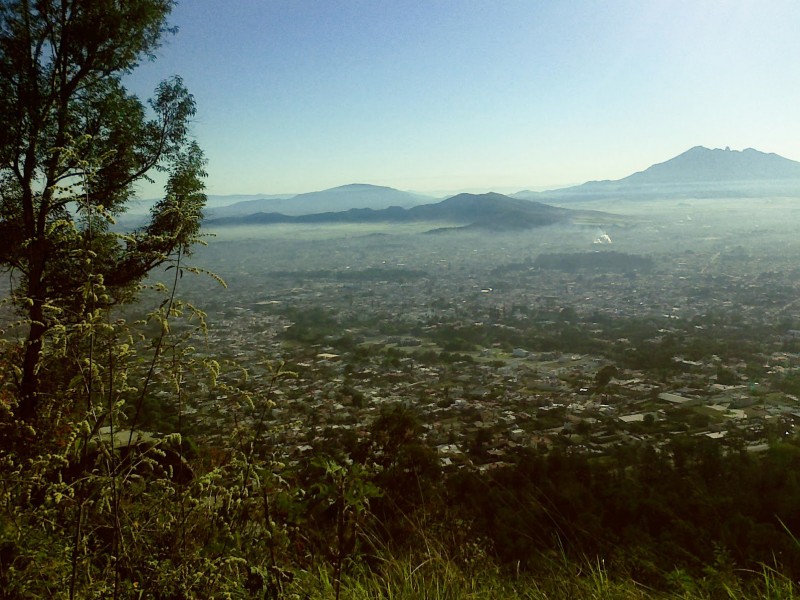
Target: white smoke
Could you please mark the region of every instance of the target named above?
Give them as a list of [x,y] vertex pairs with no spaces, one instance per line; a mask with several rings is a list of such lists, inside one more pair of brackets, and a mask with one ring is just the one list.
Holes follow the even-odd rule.
[[598,228],[598,233],[596,237],[593,242],[595,244],[612,244],[612,241],[609,235],[604,231]]

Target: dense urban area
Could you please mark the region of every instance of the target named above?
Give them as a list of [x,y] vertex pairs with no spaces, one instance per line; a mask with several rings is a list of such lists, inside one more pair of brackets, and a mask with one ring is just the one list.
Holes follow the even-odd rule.
[[[797,301],[798,268],[786,245],[763,242],[773,232],[731,215],[732,231],[716,211],[700,212],[698,224],[688,208],[658,215],[665,221],[637,219],[613,232],[581,228],[507,235],[390,234],[386,232],[303,240],[259,238],[213,241],[207,254],[213,270],[228,281],[229,289],[203,294],[201,305],[212,317],[207,347],[251,371],[247,386],[259,396],[270,393],[272,429],[281,433],[275,444],[294,460],[336,435],[362,436],[385,405],[399,403],[412,409],[425,427],[421,438],[437,451],[442,468],[488,470],[512,461],[520,448],[552,449],[606,456],[622,446],[642,443],[660,449],[676,436],[700,436],[759,453],[773,438],[790,435],[800,415],[800,382],[793,373],[800,359],[800,305]],[[226,400],[211,393],[194,397],[197,430],[224,430],[231,418]],[[265,365],[279,363],[297,375],[274,386]]]

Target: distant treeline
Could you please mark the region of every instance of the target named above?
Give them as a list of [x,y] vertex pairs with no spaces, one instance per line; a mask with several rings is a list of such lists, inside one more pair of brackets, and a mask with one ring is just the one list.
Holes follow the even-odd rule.
[[748,453],[741,442],[729,440],[727,449],[712,440],[689,436],[672,438],[660,453],[649,446],[619,446],[603,461],[558,447],[545,456],[529,450],[519,451],[516,463],[487,476],[463,471],[447,480],[449,507],[472,525],[475,538],[488,540],[501,563],[528,566],[543,551],[565,551],[576,556],[603,556],[613,571],[626,572],[638,581],[657,587],[663,585],[664,574],[677,568],[698,577],[706,566],[757,570],[759,564],[779,564],[796,578],[800,570],[797,534],[800,524],[796,507],[800,497],[800,483],[795,475],[800,459],[800,448],[795,440],[774,444],[762,456]]
[[534,262],[535,267],[573,272],[580,270],[599,270],[628,272],[636,270],[650,270],[655,262],[651,257],[623,253],[612,251],[603,251],[601,252],[561,253],[541,254]]
[[[563,435],[549,451],[516,447],[508,452],[504,465],[484,473],[466,469],[444,474],[433,451],[421,439],[422,428],[414,409],[399,405],[385,405],[365,440],[343,429],[327,429],[314,449],[314,456],[326,455],[364,465],[377,464],[382,467],[372,481],[381,492],[369,502],[381,545],[399,552],[420,541],[414,525],[424,517],[429,531],[459,531],[462,541],[481,545],[496,563],[509,569],[535,572],[543,556],[599,557],[610,571],[660,590],[669,587],[670,577],[704,577],[714,570],[760,574],[760,565],[774,565],[793,579],[800,574],[798,546],[800,487],[800,446],[795,439],[776,440],[761,454],[748,453],[743,438],[733,433],[723,442],[690,435],[674,435],[659,451],[646,444],[619,444],[601,458],[579,450]],[[319,515],[307,527],[327,541],[336,527],[335,514]],[[487,430],[473,438],[466,448],[472,458],[479,457],[493,436]],[[301,480],[310,488],[319,476],[301,468]]]

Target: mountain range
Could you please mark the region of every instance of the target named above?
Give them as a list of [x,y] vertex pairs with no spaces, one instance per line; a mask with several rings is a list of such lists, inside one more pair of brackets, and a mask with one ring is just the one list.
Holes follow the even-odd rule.
[[237,202],[223,207],[216,207],[205,212],[209,218],[220,218],[242,216],[258,213],[280,213],[286,215],[299,215],[329,212],[338,212],[356,208],[383,209],[392,206],[407,208],[435,201],[433,197],[402,191],[389,187],[364,184],[350,184],[325,190],[300,194],[288,197],[264,197]]
[[590,222],[597,223],[612,217],[599,212],[576,210],[556,207],[534,201],[518,199],[495,193],[479,194],[464,193],[435,203],[418,205],[407,209],[397,206],[382,209],[356,208],[344,211],[328,212],[303,215],[289,215],[278,213],[259,213],[243,216],[212,219],[207,222],[213,226],[289,223],[393,223],[436,222],[443,224],[442,229],[467,229],[508,230],[527,229],[560,223]]
[[576,211],[554,206],[577,201],[668,198],[761,197],[789,196],[800,197],[800,163],[774,154],[748,149],[742,151],[714,149],[697,146],[673,158],[618,180],[594,181],[577,186],[542,192],[523,191],[508,196],[495,193],[477,194],[464,193],[439,201],[431,197],[381,186],[354,184],[288,197],[267,197],[248,200],[207,210],[207,224],[219,226],[240,224],[303,223],[440,222],[450,228],[522,229],[564,222],[600,222],[613,220],[613,216],[598,212]]
[[577,186],[542,192],[523,191],[511,195],[518,198],[561,203],[565,202],[610,199],[621,197],[628,198],[663,198],[770,197],[781,196],[800,197],[800,163],[772,153],[764,153],[751,148],[740,151],[725,149],[709,149],[699,145],[673,158],[618,180],[593,181]]

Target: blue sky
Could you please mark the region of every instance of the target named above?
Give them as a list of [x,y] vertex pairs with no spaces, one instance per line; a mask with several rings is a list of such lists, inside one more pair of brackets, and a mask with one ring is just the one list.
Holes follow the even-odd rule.
[[[562,186],[597,179],[618,179],[697,146],[760,149],[800,161],[800,1],[644,0],[567,1],[511,0],[352,0],[182,0],[170,19],[180,29],[159,51],[157,61],[143,64],[128,82],[133,92],[147,98],[160,79],[178,73],[197,100],[198,114],[192,130],[209,158],[209,194],[301,193],[357,182],[423,192],[516,190]],[[142,196],[158,196],[152,188],[142,188]]]

